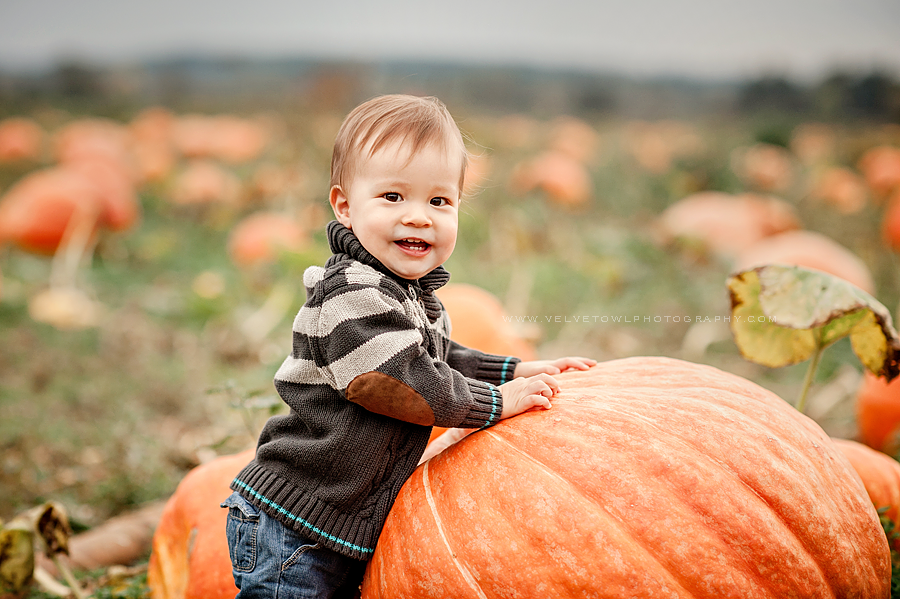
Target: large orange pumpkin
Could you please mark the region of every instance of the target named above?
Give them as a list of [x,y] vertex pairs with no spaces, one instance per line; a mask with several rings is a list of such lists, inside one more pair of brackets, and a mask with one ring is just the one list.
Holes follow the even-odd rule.
[[254,456],[255,450],[248,450],[238,454],[219,458],[194,469],[184,478],[166,504],[159,524],[154,535],[148,573],[148,583],[153,599],[233,599],[237,593],[233,580],[225,529],[227,511],[219,506],[231,493],[229,486],[233,478]]
[[417,469],[402,489],[380,537],[363,585],[363,598],[430,597],[637,597],[724,598],[728,597],[887,598],[891,572],[889,549],[874,509],[854,470],[824,432],[814,423],[773,394],[744,379],[710,367],[671,359],[638,357],[602,363],[590,370],[559,374],[561,389],[549,411],[529,412],[473,434]]
[[[876,509],[886,509],[885,514],[895,525],[900,524],[900,464],[894,459],[859,442],[843,439],[833,439],[835,443],[859,475],[873,504]],[[900,550],[900,539],[895,539],[893,545]]]
[[900,378],[888,383],[885,379],[866,372],[857,395],[857,422],[860,440],[867,445],[877,450],[890,454],[896,453],[900,448],[898,444],[900,433]]

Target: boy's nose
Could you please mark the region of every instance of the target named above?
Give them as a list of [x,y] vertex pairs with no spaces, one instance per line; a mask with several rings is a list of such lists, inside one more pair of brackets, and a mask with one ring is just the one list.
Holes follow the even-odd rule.
[[432,223],[426,207],[410,201],[407,205],[407,209],[404,214],[403,223],[414,226],[428,226]]

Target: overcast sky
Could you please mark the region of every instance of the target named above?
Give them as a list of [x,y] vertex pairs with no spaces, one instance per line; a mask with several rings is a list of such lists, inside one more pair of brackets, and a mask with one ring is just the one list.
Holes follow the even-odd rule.
[[259,56],[311,56],[363,58],[427,58],[585,68],[639,75],[683,75],[711,79],[751,76],[774,72],[813,80],[836,68],[866,72],[878,66],[900,76],[900,0],[616,0],[454,0],[440,3],[417,0],[257,0],[251,3],[226,0],[0,0],[0,68],[16,70],[47,66],[64,58],[119,63],[193,53]]

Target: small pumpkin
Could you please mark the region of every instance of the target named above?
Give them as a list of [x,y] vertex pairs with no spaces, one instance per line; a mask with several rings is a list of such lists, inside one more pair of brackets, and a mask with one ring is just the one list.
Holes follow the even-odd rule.
[[589,173],[584,165],[570,156],[561,152],[550,150],[542,153],[528,160],[521,162],[515,167],[510,180],[510,186],[513,192],[521,196],[534,190],[540,190],[554,203],[568,207],[578,207],[586,205],[592,197],[593,185]]
[[857,164],[871,190],[876,198],[884,198],[900,187],[900,148],[886,145],[869,148],[860,158]]
[[173,140],[176,148],[185,156],[193,158],[216,158],[231,163],[242,163],[256,159],[270,142],[270,135],[264,126],[258,122],[230,115],[220,115],[212,116],[192,114],[177,118],[173,126]]
[[225,530],[227,511],[219,506],[231,493],[229,486],[234,477],[254,456],[256,450],[248,450],[238,454],[218,458],[194,469],[186,475],[166,504],[153,538],[147,577],[152,599],[233,599],[238,591],[234,584]]
[[736,150],[732,157],[732,167],[738,176],[755,189],[766,192],[779,192],[787,190],[792,184],[794,179],[794,169],[792,157],[788,150],[780,146],[764,143],[758,143],[748,148]]
[[128,129],[123,125],[109,119],[91,118],[72,121],[56,132],[53,137],[54,154],[58,162],[64,164],[87,160],[107,162],[111,166],[120,171],[132,181],[136,180],[134,158],[131,152],[131,139]]
[[0,162],[35,161],[41,157],[44,142],[45,132],[38,123],[31,119],[23,117],[12,117],[0,121]]
[[241,191],[240,181],[235,174],[211,160],[205,159],[197,159],[192,161],[175,176],[169,198],[174,203],[178,205],[198,205],[222,203],[234,203],[238,201]]
[[572,117],[560,117],[552,123],[548,145],[549,149],[560,152],[584,164],[589,164],[594,158],[600,145],[599,134],[591,125],[579,119]]
[[805,123],[796,127],[792,133],[789,146],[791,150],[805,166],[814,166],[832,161],[837,149],[837,137],[833,127],[822,123]]
[[233,262],[240,267],[273,262],[281,251],[299,251],[308,243],[307,233],[297,220],[284,213],[276,212],[257,212],[246,217],[236,225],[229,235],[228,244],[228,252]]
[[525,413],[474,433],[418,468],[404,485],[381,534],[363,584],[363,599],[406,597],[658,597],[725,598],[752,597],[888,597],[891,571],[889,548],[873,506],[849,463],[820,428],[777,396],[744,379],[707,366],[669,359],[640,357],[602,363],[592,369],[558,374],[561,389],[551,410]]
[[722,257],[732,258],[761,239],[779,233],[800,228],[799,218],[793,206],[775,197],[752,194],[733,195],[721,192],[703,191],[688,196],[667,207],[656,221],[656,227],[662,241],[667,243],[676,240],[700,244],[704,249]]
[[887,206],[882,217],[881,231],[883,240],[886,246],[894,251],[900,251],[900,187],[887,201]]
[[[843,439],[833,439],[833,441],[850,463],[860,477],[875,508],[879,510],[885,509],[884,515],[893,522],[896,526],[900,527],[900,464],[896,459],[856,441]],[[896,549],[900,549],[900,539],[895,539],[893,545]]]
[[465,346],[488,353],[500,355],[512,355],[525,360],[532,360],[536,358],[535,347],[513,329],[503,306],[499,299],[488,291],[473,285],[459,283],[446,285],[437,291],[438,296],[448,313],[451,321],[451,339]]
[[0,243],[11,243],[26,251],[52,256],[59,247],[72,220],[78,218],[94,231],[100,223],[102,207],[96,185],[82,173],[70,168],[55,167],[31,172],[13,185],[0,200]]
[[817,177],[810,195],[812,199],[820,201],[833,207],[843,214],[855,214],[865,207],[868,197],[868,191],[865,182],[860,175],[845,167],[830,167],[821,172]]
[[866,372],[857,394],[856,413],[860,440],[865,444],[879,451],[892,455],[900,451],[900,378],[888,383],[885,379]]

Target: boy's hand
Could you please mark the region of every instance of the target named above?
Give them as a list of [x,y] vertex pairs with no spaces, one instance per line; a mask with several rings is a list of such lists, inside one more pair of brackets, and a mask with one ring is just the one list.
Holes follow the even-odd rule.
[[553,375],[569,369],[586,370],[597,364],[597,361],[589,358],[577,357],[565,357],[552,360],[523,361],[517,364],[514,373],[514,377],[528,377],[543,373]]
[[549,398],[559,391],[559,386],[555,379],[546,373],[542,373],[534,376],[517,378],[498,387],[502,394],[503,406],[500,420],[511,417],[536,407],[551,409]]

